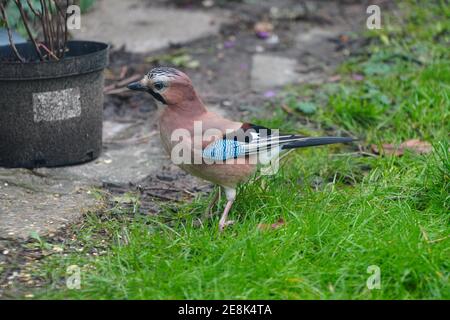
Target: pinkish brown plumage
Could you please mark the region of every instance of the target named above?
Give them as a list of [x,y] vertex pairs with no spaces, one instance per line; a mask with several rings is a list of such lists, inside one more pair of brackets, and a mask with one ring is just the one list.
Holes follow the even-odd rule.
[[[129,89],[148,92],[157,100],[167,106],[159,119],[161,140],[165,150],[171,157],[178,146],[187,146],[190,153],[187,161],[178,164],[182,169],[195,176],[211,182],[224,188],[228,201],[219,223],[220,231],[233,222],[227,220],[228,214],[236,197],[236,189],[239,184],[245,182],[255,173],[259,157],[267,157],[269,151],[277,156],[281,152],[285,150],[309,146],[352,141],[352,138],[337,138],[333,137],[311,138],[291,134],[287,135],[274,136],[269,129],[245,123],[232,121],[209,111],[196,92],[189,77],[184,73],[176,69],[163,67],[152,69],[141,81],[128,85]],[[242,131],[249,134],[250,140],[237,139],[237,133],[230,139],[228,135],[231,131],[236,133]],[[268,130],[269,135],[262,138],[260,134],[261,129]],[[179,140],[173,139],[174,134],[182,131],[182,136]],[[195,129],[196,124],[201,123],[201,131],[198,133]],[[219,157],[221,161],[210,162],[206,160]],[[201,139],[199,145],[194,144],[197,136]],[[196,158],[200,158],[200,162],[191,161]],[[213,134],[205,136],[213,130]],[[205,150],[211,152],[206,154]]]

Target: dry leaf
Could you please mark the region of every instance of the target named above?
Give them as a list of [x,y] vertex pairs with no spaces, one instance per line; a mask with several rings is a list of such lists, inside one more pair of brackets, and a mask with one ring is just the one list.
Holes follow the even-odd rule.
[[328,78],[328,82],[339,82],[341,80],[341,76],[339,75],[336,75],[332,76]]
[[414,152],[415,152],[419,154],[427,154],[431,152],[432,152],[432,146],[430,143],[416,139],[412,139],[414,140],[410,140],[406,141],[399,146],[403,148]]
[[397,146],[392,144],[382,144],[381,151],[377,145],[372,144],[371,147],[372,151],[376,154],[392,155],[397,156],[402,156],[406,150],[419,154],[429,154],[432,150],[432,146],[430,143],[416,139],[411,139],[413,140],[408,140]]
[[342,43],[348,43],[350,39],[348,35],[341,35],[339,38]]
[[291,115],[294,114],[294,110],[287,105],[286,104],[282,104],[281,106],[282,110],[284,110],[286,113]]
[[285,223],[284,219],[280,218],[276,223],[270,224],[264,224],[262,223],[258,225],[258,229],[264,231],[271,230],[275,230],[281,228]]
[[373,153],[375,154],[382,155],[380,154],[387,155],[392,155],[399,156],[403,155],[403,151],[402,149],[401,151],[399,146],[395,146],[392,144],[382,144],[381,149],[379,149],[378,145],[372,144],[371,147]]

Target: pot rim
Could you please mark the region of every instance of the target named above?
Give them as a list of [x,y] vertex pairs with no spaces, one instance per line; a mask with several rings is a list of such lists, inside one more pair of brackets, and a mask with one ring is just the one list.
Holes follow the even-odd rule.
[[[109,44],[103,42],[78,40],[72,40],[67,42],[69,47],[86,46],[99,47],[91,52],[84,54],[78,54],[66,57],[58,61],[35,61],[23,63],[16,61],[12,61],[0,62],[0,81],[17,81],[34,80],[65,77],[89,73],[102,70],[108,65],[109,61],[108,52],[110,48]],[[16,45],[17,49],[30,47],[31,42]],[[10,45],[0,46],[0,52],[6,49],[11,50]]]

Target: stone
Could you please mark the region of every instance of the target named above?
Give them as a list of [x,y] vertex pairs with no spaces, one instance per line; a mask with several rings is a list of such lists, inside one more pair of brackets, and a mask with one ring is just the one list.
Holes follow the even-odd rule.
[[111,43],[117,48],[125,46],[128,51],[140,53],[166,48],[170,43],[185,43],[203,37],[218,33],[221,23],[227,20],[223,12],[204,12],[171,8],[165,8],[150,6],[149,2],[138,0],[99,0],[92,10],[82,15],[81,20],[81,30],[73,30],[72,35],[77,39],[102,41]]
[[335,38],[339,35],[339,30],[332,30],[320,28],[313,28],[305,32],[300,32],[296,38],[297,47],[301,47],[310,46],[316,44],[327,44],[328,40]]
[[256,91],[261,91],[283,86],[292,83],[297,82],[299,78],[299,75],[296,70],[297,68],[297,62],[295,59],[263,54],[255,54],[253,57],[253,62],[251,74],[251,81],[252,89]]

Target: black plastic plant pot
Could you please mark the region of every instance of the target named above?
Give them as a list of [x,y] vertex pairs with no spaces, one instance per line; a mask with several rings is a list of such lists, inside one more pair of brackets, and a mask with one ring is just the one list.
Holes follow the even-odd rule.
[[[64,59],[57,61],[21,63],[13,62],[14,54],[9,46],[0,46],[0,167],[15,167],[30,168],[63,166],[84,163],[95,159],[101,154],[102,144],[103,94],[104,82],[103,70],[108,65],[108,45],[103,43],[82,41],[71,41],[68,45],[68,51]],[[25,57],[33,57],[35,53],[30,43],[17,45],[18,51]]]

